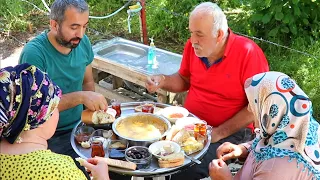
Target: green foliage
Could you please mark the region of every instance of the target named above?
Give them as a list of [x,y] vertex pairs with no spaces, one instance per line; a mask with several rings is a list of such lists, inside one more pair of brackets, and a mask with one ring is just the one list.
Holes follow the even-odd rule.
[[3,23],[0,28],[7,30],[11,30],[20,29],[25,30],[25,29],[27,26],[27,22],[23,20],[24,10],[25,10],[22,5],[22,2],[20,1],[8,0],[4,1],[1,1],[0,4],[0,11],[1,13],[0,18],[1,16],[3,17],[2,22],[3,20]]
[[[45,10],[44,6],[40,0],[27,1],[30,2],[30,3],[20,0],[6,0],[4,1],[0,1],[0,29],[4,30],[5,31],[25,31],[30,23],[33,24],[38,25],[45,22],[42,17],[43,17],[44,13],[37,10],[36,10],[34,6],[30,4],[31,3],[32,3],[39,8]],[[41,14],[42,16],[39,18],[34,18],[34,16],[37,16]],[[49,4],[50,2],[47,1]]]
[[[313,102],[314,116],[320,121],[320,68],[319,64],[320,50],[320,42],[316,40],[319,36],[320,26],[319,17],[320,1],[314,0],[289,0],[285,1],[273,0],[215,0],[218,4],[225,12],[227,16],[229,27],[235,32],[239,32],[251,36],[260,37],[281,44],[285,44],[292,48],[312,54],[318,57],[318,59],[308,56],[260,41],[256,41],[264,51],[269,62],[271,70],[283,72],[294,78],[302,89],[306,92]],[[189,38],[188,21],[189,14],[196,5],[207,0],[146,0],[146,6],[148,37],[155,37],[155,42],[157,47],[181,54],[186,40]],[[132,33],[128,34],[128,25],[127,21],[128,15],[125,8],[117,14],[110,18],[106,19],[90,19],[87,33],[91,41],[117,36],[136,41],[140,41],[140,25],[138,13],[131,17],[131,27]],[[48,19],[45,15],[46,20],[43,20],[43,15],[32,15],[34,7],[20,0],[2,0],[0,3],[0,29],[19,31],[24,31],[29,21],[35,25],[48,24]],[[116,11],[128,1],[110,0],[105,1],[97,0],[88,0],[91,16],[104,16]],[[29,0],[43,10],[45,10],[41,0]],[[50,5],[54,0],[45,0]],[[133,1],[130,5],[136,4]]]
[[288,0],[284,1],[274,0],[253,0],[248,3],[247,9],[251,11],[252,13],[250,20],[252,23],[252,27],[259,30],[258,36],[269,38],[277,39],[286,44],[290,44],[291,40],[299,37],[303,37],[303,39],[309,41],[313,39],[318,39],[320,31],[320,21],[319,19],[320,13],[318,10],[320,7],[320,1],[312,0]]
[[318,40],[311,45],[305,45],[303,38],[297,38],[293,43],[292,48],[299,49],[303,51],[314,55],[318,57],[309,57],[305,55],[301,55],[295,52],[288,50],[284,50],[274,46],[270,46],[266,49],[266,53],[270,66],[270,70],[283,72],[287,74],[291,77],[296,80],[297,83],[311,99],[313,103],[314,116],[320,121],[320,79],[319,81],[320,73],[319,59],[320,55],[320,43]]
[[188,20],[189,14],[195,4],[198,4],[197,0],[173,1],[169,0],[165,0],[159,1],[154,0],[147,3],[147,12],[148,32],[150,36],[154,36],[156,39],[160,39],[162,40],[167,39],[176,42],[183,43],[187,40],[189,36],[188,27]]
[[[149,0],[147,4],[147,16],[148,34],[156,39],[171,41],[181,44],[184,44],[186,40],[191,36],[188,29],[188,21],[189,15],[195,6],[202,2],[206,2],[206,0],[186,0],[182,1],[172,0]],[[240,21],[249,16],[247,14],[239,19],[239,16],[234,16],[232,12],[232,8],[242,7],[241,1],[237,0],[230,0],[232,1],[224,0],[219,0],[215,2],[218,3],[221,8],[231,12],[231,16],[228,17],[230,28],[235,24],[236,30],[245,29],[249,31],[250,25],[244,21]],[[175,50],[182,54],[182,48]]]
[[[89,27],[91,27],[100,32],[111,35],[109,37],[109,38],[114,36],[110,34],[110,31],[116,34],[115,35],[115,36],[120,35],[126,32],[128,32],[128,30],[126,22],[127,15],[126,10],[127,8],[124,9],[117,14],[106,19],[90,19],[89,22]],[[105,1],[97,0],[87,0],[90,10],[90,15],[93,16],[97,16],[99,17],[108,15],[119,9],[121,7],[126,3],[126,1],[112,0]]]

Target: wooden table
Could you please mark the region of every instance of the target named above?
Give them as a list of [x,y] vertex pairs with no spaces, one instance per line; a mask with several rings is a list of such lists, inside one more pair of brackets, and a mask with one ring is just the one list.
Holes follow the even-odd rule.
[[[95,88],[96,88],[96,92],[103,94],[106,98],[111,99],[117,99],[124,102],[132,101],[132,100],[124,97],[120,97],[120,95],[111,94],[113,93],[110,89],[103,87],[98,84],[101,79],[101,77],[99,77],[99,73],[104,72],[110,74],[114,76],[113,83],[113,87],[111,88],[115,89],[122,85],[121,81],[122,79],[133,83],[141,86],[145,87],[145,83],[148,76],[149,75],[139,72],[135,71],[130,68],[118,63],[97,57],[95,57],[93,63],[92,61],[93,75],[96,83]],[[160,88],[157,92],[158,98],[157,97],[158,102],[167,103],[169,94],[169,92],[161,89]]]

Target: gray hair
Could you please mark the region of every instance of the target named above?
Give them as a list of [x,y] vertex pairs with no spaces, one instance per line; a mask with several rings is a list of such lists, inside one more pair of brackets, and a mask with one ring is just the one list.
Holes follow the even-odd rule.
[[226,17],[224,13],[218,5],[214,3],[210,2],[205,2],[196,6],[192,12],[191,11],[190,16],[194,14],[203,13],[211,15],[213,18],[213,27],[212,32],[214,36],[216,36],[218,35],[218,31],[221,30],[224,32],[224,37],[226,37],[228,33],[228,25]]
[[78,12],[82,13],[89,10],[88,5],[85,0],[55,0],[51,6],[50,19],[55,20],[59,23],[63,22],[65,18],[64,15],[65,15],[65,11],[70,7],[73,7],[77,9],[78,11]]

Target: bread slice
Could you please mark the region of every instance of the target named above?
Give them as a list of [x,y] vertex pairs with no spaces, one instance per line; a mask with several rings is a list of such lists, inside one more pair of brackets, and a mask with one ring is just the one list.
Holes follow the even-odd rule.
[[180,145],[182,145],[184,141],[186,141],[190,136],[190,134],[184,129],[182,129],[172,138],[172,142],[173,141],[179,144]]
[[179,160],[181,161],[173,162],[167,162],[165,161],[159,162],[159,167],[162,168],[170,168],[180,166],[184,164],[184,160]]
[[115,117],[112,115],[104,111],[91,111],[87,109],[82,112],[82,118],[81,116],[82,122],[84,122],[86,124],[104,124],[111,123],[115,121]]
[[184,154],[181,152],[177,153],[174,153],[167,156],[164,156],[158,159],[158,163],[160,168],[168,168],[173,167],[180,166],[184,164]]
[[[115,159],[106,158],[102,159],[105,160],[108,165],[111,166],[127,169],[131,170],[135,170],[137,166],[136,165],[135,163],[131,162],[124,161]],[[84,161],[86,161],[86,160],[80,157],[74,159],[79,162],[82,167]]]
[[131,162],[124,161],[115,159],[105,158],[106,161],[109,166],[112,166],[122,168],[131,170],[135,170],[137,166],[135,163]]
[[175,135],[182,129],[176,126],[177,125],[172,125],[170,130],[169,131],[166,136],[166,139],[164,140],[170,140],[171,141]]

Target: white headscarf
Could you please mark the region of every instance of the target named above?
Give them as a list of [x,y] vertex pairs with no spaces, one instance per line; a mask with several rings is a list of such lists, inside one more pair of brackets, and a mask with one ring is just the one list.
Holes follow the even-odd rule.
[[264,73],[258,74],[246,80],[245,87],[245,91],[249,102],[249,106],[255,117],[255,126],[259,126],[260,130],[252,146],[256,160],[259,161],[267,160],[276,157],[289,157],[290,159],[297,159],[298,164],[303,163],[310,173],[314,174],[317,179],[320,179],[320,131],[319,124],[312,116],[312,104],[309,98],[295,82],[295,81],[285,74],[278,72],[268,72]]

